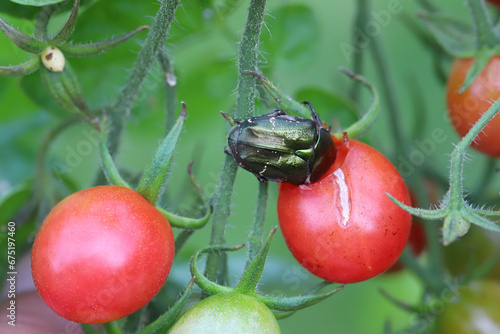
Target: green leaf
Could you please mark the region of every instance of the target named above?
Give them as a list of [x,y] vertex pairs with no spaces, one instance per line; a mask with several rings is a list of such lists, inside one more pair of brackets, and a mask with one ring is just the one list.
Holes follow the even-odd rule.
[[14,216],[17,212],[30,198],[32,193],[33,184],[32,180],[12,190],[7,194],[0,199],[0,222],[5,223],[14,218]]
[[287,66],[293,66],[295,69],[307,66],[316,56],[318,48],[319,34],[318,20],[309,6],[296,4],[284,6],[273,12],[275,19],[270,21],[270,33],[267,35],[270,43],[263,43],[269,46],[269,50],[266,50],[271,57],[287,62]]
[[271,231],[266,242],[249,265],[240,281],[237,286],[235,290],[242,293],[254,292],[258,284],[264,268],[265,263],[270,247],[272,239],[278,227],[274,227]]
[[13,17],[32,19],[36,14],[39,10],[39,8],[31,6],[25,6],[9,1],[0,1],[0,13]]
[[37,6],[37,7],[64,2],[66,0],[9,0],[12,2],[23,5],[33,6]]
[[149,28],[149,26],[142,26],[134,30],[129,33],[115,39],[110,40],[101,42],[85,44],[73,44],[69,43],[60,46],[61,51],[68,57],[87,57],[97,55],[112,49],[129,39],[137,33],[141,31]]
[[153,322],[135,334],[156,334],[165,333],[176,321],[179,317],[183,309],[189,300],[192,290],[194,284],[195,278],[193,277],[189,282],[180,298],[176,302],[170,309]]
[[178,141],[180,136],[183,125],[186,118],[186,107],[183,103],[183,109],[177,121],[169,133],[160,145],[152,160],[146,169],[143,176],[140,181],[137,190],[141,195],[154,205],[155,205],[164,182]]
[[453,17],[437,13],[422,13],[420,16],[441,47],[448,53],[454,57],[461,58],[473,57],[476,50],[476,39],[471,26]]
[[265,296],[256,294],[252,295],[271,309],[286,312],[299,310],[316,304],[320,302],[343,289],[345,285],[341,285],[334,288],[325,293],[321,294],[307,294],[302,296],[290,297],[283,297]]
[[40,57],[36,56],[23,63],[18,65],[8,66],[0,66],[0,76],[25,76],[30,74],[37,70],[39,66],[40,62]]

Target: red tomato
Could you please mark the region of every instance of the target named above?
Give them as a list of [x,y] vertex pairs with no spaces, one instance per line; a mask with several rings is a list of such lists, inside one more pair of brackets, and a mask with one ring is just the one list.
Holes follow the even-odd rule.
[[39,294],[48,306],[59,315],[69,320],[81,323],[104,323],[124,317],[140,309],[154,297],[163,285],[169,273],[174,255],[174,239],[171,227],[165,217],[151,204],[134,190],[118,186],[99,186],[72,194],[56,205],[44,220],[33,246],[31,263],[34,282]]
[[[459,135],[463,137],[477,121],[482,115],[486,111],[491,107],[492,103],[500,97],[500,56],[494,56],[472,85],[463,93],[459,95],[459,90],[464,81],[465,77],[473,62],[473,58],[461,59],[456,59],[452,67],[448,82],[447,93],[447,102],[449,115],[455,129]],[[483,153],[493,157],[500,157],[500,115],[496,115],[488,124],[478,136],[472,146],[476,149]]]
[[[411,215],[392,202],[385,194],[389,193],[405,204],[410,204],[409,194],[403,179],[393,165],[378,151],[360,141],[352,140],[349,143],[350,148],[340,169],[336,164],[317,182],[304,185],[281,184],[278,200],[278,215],[281,229],[288,247],[299,263],[316,276],[329,281],[341,283],[353,283],[369,279],[387,270],[399,257],[408,241],[411,225]],[[336,140],[340,152],[344,151]]]
[[489,2],[496,5],[500,6],[500,0],[488,0],[488,2]]

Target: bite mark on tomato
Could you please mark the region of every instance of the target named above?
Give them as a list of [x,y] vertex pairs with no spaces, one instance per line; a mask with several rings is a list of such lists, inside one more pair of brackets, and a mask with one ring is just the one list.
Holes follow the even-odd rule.
[[349,191],[343,170],[339,168],[334,173],[335,179],[339,189],[340,206],[341,208],[342,220],[341,222],[344,227],[347,226],[347,223],[350,217],[350,198]]

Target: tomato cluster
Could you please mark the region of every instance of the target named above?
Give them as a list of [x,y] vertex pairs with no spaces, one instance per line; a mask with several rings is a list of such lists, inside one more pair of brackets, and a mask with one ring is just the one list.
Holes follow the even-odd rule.
[[409,193],[403,180],[394,166],[380,152],[365,144],[355,140],[350,140],[348,150],[340,141],[336,140],[339,159],[321,179],[310,184],[303,185],[281,184],[279,191],[278,206],[278,215],[281,229],[288,247],[296,259],[308,270],[317,276],[329,281],[341,283],[352,283],[366,280],[380,274],[392,266],[401,254],[408,240],[411,226],[411,215],[392,202],[385,194],[389,193],[403,203],[410,205]]
[[89,324],[109,322],[126,316],[138,310],[150,301],[165,283],[171,267],[174,255],[174,239],[172,230],[166,218],[151,204],[134,190],[118,186],[99,186],[77,192],[64,199],[55,206],[45,219],[36,237],[32,251],[32,272],[35,285],[44,302],[57,314],[72,321]]

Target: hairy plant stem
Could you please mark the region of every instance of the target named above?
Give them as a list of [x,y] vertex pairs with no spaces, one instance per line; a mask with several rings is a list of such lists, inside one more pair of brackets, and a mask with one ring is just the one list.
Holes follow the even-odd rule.
[[[254,114],[256,91],[256,80],[254,76],[245,73],[246,70],[257,71],[259,37],[264,19],[266,0],[252,0],[250,4],[245,30],[239,45],[238,58],[238,72],[239,76],[237,90],[238,94],[237,98],[236,107],[233,117],[235,119],[241,119],[250,117]],[[212,199],[213,212],[212,219],[212,229],[210,241],[211,245],[225,244],[225,230],[229,214],[234,182],[237,170],[237,164],[231,156],[226,156],[222,172],[219,181],[217,189]],[[221,260],[220,254],[212,253],[207,256],[206,275],[209,280],[223,280],[226,265],[225,260]]]
[[247,268],[261,248],[263,243],[264,229],[265,217],[268,195],[268,182],[259,182],[259,186],[257,202],[255,214],[252,231],[250,233],[248,240],[248,249],[246,267]]
[[118,97],[109,110],[109,118],[112,124],[107,139],[109,150],[112,156],[116,154],[120,140],[120,137],[131,109],[135,102],[141,87],[150,70],[157,56],[159,48],[164,45],[167,34],[175,15],[175,12],[181,0],[163,0],[145,41],[139,53],[133,68],[125,85]]
[[463,188],[462,184],[463,176],[463,166],[466,154],[466,151],[475,139],[478,134],[484,129],[487,124],[500,110],[500,99],[498,99],[481,117],[456,146],[452,154],[450,170],[450,188],[449,193],[450,197],[450,201],[454,198],[463,198]]

